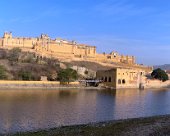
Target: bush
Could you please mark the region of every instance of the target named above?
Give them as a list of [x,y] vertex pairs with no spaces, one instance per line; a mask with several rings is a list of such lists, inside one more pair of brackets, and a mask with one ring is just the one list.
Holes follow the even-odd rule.
[[52,70],[48,72],[48,76],[47,76],[49,81],[56,81],[58,76],[57,72],[54,70]]
[[86,75],[88,75],[89,72],[87,70],[83,73]]
[[58,74],[58,78],[60,82],[68,82],[68,83],[72,81],[74,81],[78,79],[78,76],[77,71],[74,70],[70,68],[66,68],[68,69],[60,70]]
[[53,67],[57,66],[58,62],[58,60],[53,58],[45,58],[44,60],[48,66]]
[[163,70],[159,68],[154,70],[153,71],[151,74],[152,77],[156,79],[160,80],[164,82],[168,80],[169,80],[169,78],[166,72]]
[[7,57],[7,51],[3,49],[0,49],[0,59],[6,59]]
[[23,54],[22,52],[21,59],[22,57],[22,62],[25,63],[35,63],[36,61],[35,55],[32,53],[28,53],[30,52],[26,53],[24,52]]
[[0,66],[0,79],[2,80],[7,79],[6,69],[1,65]]
[[14,48],[9,51],[9,55],[8,59],[13,62],[18,62],[21,54],[21,49],[17,47]]
[[19,79],[26,81],[34,80],[33,79],[33,77],[31,72],[27,71],[21,71],[17,74],[20,74],[18,75]]

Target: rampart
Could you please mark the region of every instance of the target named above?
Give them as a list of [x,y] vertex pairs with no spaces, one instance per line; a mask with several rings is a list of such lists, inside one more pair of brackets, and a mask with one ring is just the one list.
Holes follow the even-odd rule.
[[96,52],[96,47],[82,44],[78,44],[74,41],[69,41],[57,38],[56,39],[52,39],[47,35],[43,34],[39,37],[35,38],[19,37],[14,37],[13,38],[12,33],[5,32],[2,38],[0,38],[0,46],[3,48],[9,48],[18,47],[26,49],[35,51],[38,56],[45,57],[61,58],[65,59],[66,58],[72,59],[92,61],[99,62],[108,62],[113,63],[111,62],[122,63],[132,65],[136,64],[135,61],[135,57],[133,56],[129,56],[121,55],[118,53],[114,51],[109,54],[103,53],[101,54]]

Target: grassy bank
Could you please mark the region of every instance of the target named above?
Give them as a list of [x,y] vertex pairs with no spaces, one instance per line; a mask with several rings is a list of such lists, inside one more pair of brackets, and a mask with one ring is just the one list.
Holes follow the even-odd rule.
[[132,119],[115,121],[99,123],[94,124],[82,125],[72,126],[57,128],[48,130],[44,130],[36,132],[32,132],[18,133],[13,135],[16,136],[146,136],[150,135],[151,136],[170,135],[170,115],[165,115],[167,116],[160,116],[144,118]]

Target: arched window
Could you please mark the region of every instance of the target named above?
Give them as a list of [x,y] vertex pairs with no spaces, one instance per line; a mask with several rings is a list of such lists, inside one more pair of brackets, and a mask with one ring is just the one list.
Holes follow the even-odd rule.
[[107,82],[107,77],[105,77],[105,82]]
[[112,78],[110,76],[109,78],[109,82],[112,82]]
[[121,80],[119,78],[118,83],[119,84],[121,84]]
[[90,54],[90,48],[88,51],[88,54]]
[[126,82],[124,78],[122,81],[122,84],[125,84]]

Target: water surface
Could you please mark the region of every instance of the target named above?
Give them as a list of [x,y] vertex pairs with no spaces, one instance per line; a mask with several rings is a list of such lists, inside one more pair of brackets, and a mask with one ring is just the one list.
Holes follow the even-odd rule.
[[170,114],[170,89],[152,90],[153,89],[140,91],[141,90],[120,90],[116,91],[106,90],[78,90],[71,90],[9,90],[0,90],[0,133],[8,133],[20,131],[31,131],[39,129],[46,129],[64,125],[81,124],[93,122],[131,118],[151,116],[154,115],[159,115]]

